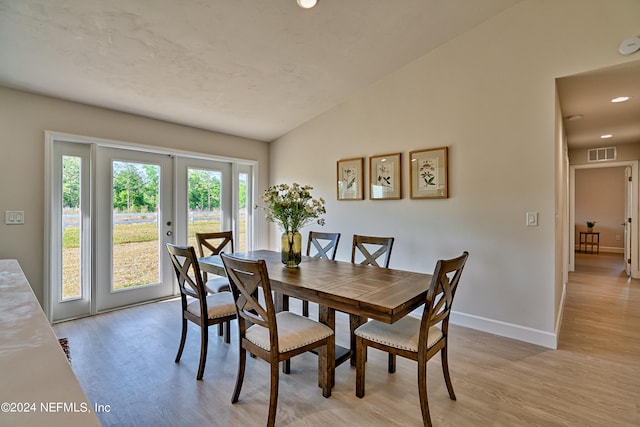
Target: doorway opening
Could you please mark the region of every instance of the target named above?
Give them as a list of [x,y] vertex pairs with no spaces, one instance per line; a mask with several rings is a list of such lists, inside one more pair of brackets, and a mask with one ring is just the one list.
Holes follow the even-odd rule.
[[[638,203],[637,196],[638,160],[598,164],[572,165],[570,170],[570,254],[569,271],[575,271],[577,254],[583,255],[585,251],[594,256],[599,253],[619,254],[624,266],[623,271],[630,277],[639,278],[638,235],[637,221]],[[587,222],[596,222],[595,227],[590,234],[587,229]],[[592,244],[583,245],[585,239]],[[594,249],[594,239],[597,243]]]

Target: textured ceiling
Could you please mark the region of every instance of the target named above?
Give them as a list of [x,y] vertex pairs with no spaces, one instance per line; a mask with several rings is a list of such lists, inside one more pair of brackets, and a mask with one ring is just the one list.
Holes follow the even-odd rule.
[[[509,0],[320,0],[316,9],[302,10],[291,0],[0,0],[0,85],[244,137],[270,142],[399,68],[520,1]],[[563,116],[582,115],[581,121],[564,121],[570,148],[604,146],[640,141],[640,60],[623,65],[557,79]],[[632,97],[628,103],[610,104],[610,99],[624,94]],[[598,136],[610,132],[615,138],[603,141]]]
[[316,9],[302,10],[291,0],[0,0],[0,85],[216,131],[267,141],[277,138],[395,70],[513,5],[519,0],[320,0]]

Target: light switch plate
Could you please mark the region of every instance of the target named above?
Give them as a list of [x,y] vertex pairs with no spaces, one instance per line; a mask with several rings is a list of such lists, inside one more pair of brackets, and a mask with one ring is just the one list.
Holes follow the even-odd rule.
[[10,225],[15,225],[24,224],[24,211],[5,211],[5,224]]
[[526,225],[529,226],[537,226],[538,224],[538,212],[527,212],[526,215]]

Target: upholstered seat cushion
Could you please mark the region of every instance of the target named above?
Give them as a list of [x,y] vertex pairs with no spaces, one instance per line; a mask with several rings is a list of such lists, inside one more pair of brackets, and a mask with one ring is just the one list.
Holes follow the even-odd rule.
[[[221,292],[219,293],[211,294],[206,297],[207,302],[208,318],[213,319],[236,314],[235,302],[234,301],[231,292]],[[187,311],[199,317],[200,317],[200,305],[198,300],[195,300],[187,305]]]
[[[278,331],[278,344],[280,352],[286,352],[326,338],[333,334],[332,329],[323,324],[305,317],[287,311],[276,313],[276,320]],[[257,325],[253,325],[246,330],[246,337],[249,341],[266,350],[270,351],[269,331],[267,328]]]
[[217,293],[231,290],[228,278],[222,276],[210,275],[209,274],[209,278],[205,284],[205,286],[209,292],[213,293]]
[[[366,323],[355,330],[355,335],[359,336],[371,341],[396,348],[417,352],[418,346],[421,319],[411,316],[407,316],[393,324],[388,324],[373,320]],[[443,335],[441,330],[436,326],[429,328],[428,341],[428,349],[436,344]]]

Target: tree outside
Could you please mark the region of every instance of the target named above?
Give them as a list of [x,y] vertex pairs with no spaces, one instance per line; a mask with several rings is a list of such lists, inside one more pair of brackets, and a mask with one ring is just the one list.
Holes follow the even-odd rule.
[[[113,162],[113,209],[114,219],[113,242],[114,267],[113,276],[114,287],[118,289],[158,281],[158,235],[157,210],[159,199],[159,177],[160,171],[159,166],[126,162]],[[79,226],[80,210],[80,173],[81,165],[79,157],[63,156],[63,215],[64,219],[63,236],[63,298],[72,298],[80,295],[80,230]],[[221,196],[221,176],[219,172],[199,169],[190,169],[188,179],[188,198],[190,215],[193,219],[190,223],[188,229],[189,244],[194,244],[194,236],[196,232],[208,232],[220,229],[219,213]],[[241,211],[246,213],[246,181],[241,180],[239,194]],[[246,230],[245,221],[241,220],[241,234]],[[201,213],[213,213],[213,215],[197,215]]]

